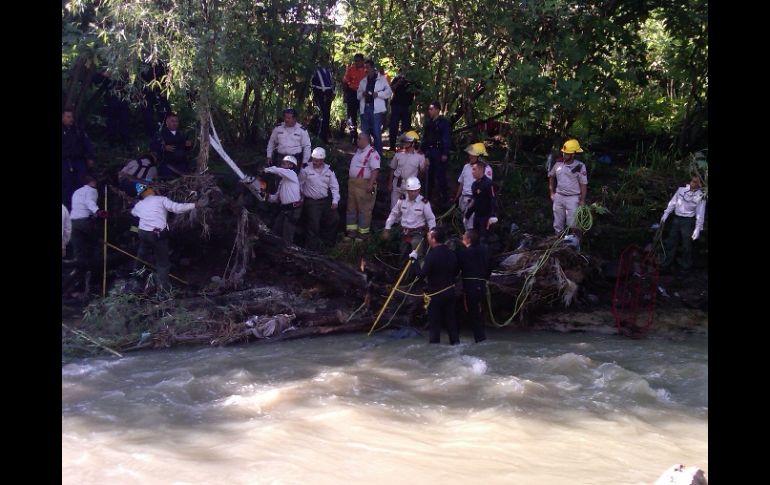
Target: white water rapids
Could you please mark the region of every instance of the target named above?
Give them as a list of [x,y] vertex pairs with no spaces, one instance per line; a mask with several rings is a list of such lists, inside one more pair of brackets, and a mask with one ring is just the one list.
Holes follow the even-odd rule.
[[182,349],[131,354],[122,359],[106,358],[81,360],[62,366],[62,478],[64,484],[148,484],[355,483],[614,484],[650,484],[675,462],[708,469],[708,337],[693,335],[674,341],[658,338],[631,340],[616,336],[580,333],[489,331],[489,340],[480,344],[427,345],[427,338],[390,339],[386,336],[348,335],[228,348]]

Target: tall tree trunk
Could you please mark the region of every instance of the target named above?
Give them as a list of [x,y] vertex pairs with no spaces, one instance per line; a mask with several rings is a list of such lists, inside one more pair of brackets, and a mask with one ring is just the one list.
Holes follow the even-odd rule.
[[262,86],[259,81],[255,81],[254,86],[254,98],[250,110],[250,121],[247,140],[255,144],[259,140],[260,134],[260,122],[263,116],[262,113]]
[[210,145],[209,134],[211,109],[208,92],[204,90],[200,97],[200,103],[198,107],[198,115],[200,126],[200,148],[197,159],[196,166],[198,175],[208,171],[209,149]]
[[238,141],[243,142],[247,139],[249,130],[249,101],[253,88],[252,83],[247,81],[245,90],[242,98],[239,116],[239,122]]

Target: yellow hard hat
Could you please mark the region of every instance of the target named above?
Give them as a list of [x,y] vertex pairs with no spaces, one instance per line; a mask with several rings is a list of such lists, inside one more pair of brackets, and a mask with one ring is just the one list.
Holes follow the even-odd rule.
[[465,151],[472,156],[488,156],[485,146],[483,142],[478,142],[480,143],[475,143],[470,145],[466,147]]
[[583,151],[580,146],[576,139],[570,139],[566,141],[560,151],[567,154],[578,153],[582,153]]
[[417,132],[412,130],[405,133],[401,135],[401,140],[405,142],[411,142],[419,140],[419,135]]

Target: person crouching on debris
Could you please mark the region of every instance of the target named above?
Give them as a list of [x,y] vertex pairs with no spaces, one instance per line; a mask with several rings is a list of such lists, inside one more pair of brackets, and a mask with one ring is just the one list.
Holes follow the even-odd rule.
[[157,160],[156,155],[151,152],[147,152],[139,157],[128,162],[121,170],[118,174],[119,186],[124,192],[132,197],[136,195],[135,190],[136,183],[140,183],[145,180],[154,180],[158,178]]
[[407,179],[405,185],[406,195],[401,197],[391,211],[386,221],[384,230],[381,237],[386,240],[390,238],[390,230],[394,223],[400,222],[402,230],[401,256],[405,258],[410,251],[416,251],[419,245],[420,253],[424,252],[424,244],[420,245],[429,229],[433,229],[436,225],[436,219],[429,201],[419,194],[421,186],[419,179],[413,176]]
[[[135,188],[138,195],[141,199],[130,212],[139,219],[139,243],[138,258],[151,263],[154,256],[158,289],[164,291],[169,292],[171,288],[169,277],[170,266],[168,245],[169,231],[167,220],[168,212],[179,214],[187,212],[196,208],[205,207],[207,203],[205,198],[193,203],[177,203],[164,196],[157,195],[154,189],[148,185],[148,181],[144,183],[137,183]],[[135,269],[137,273],[141,273],[143,263],[137,262]]]
[[287,244],[292,245],[296,226],[300,219],[302,211],[302,206],[299,180],[295,168],[298,162],[294,156],[288,155],[283,157],[280,167],[272,166],[265,168],[264,172],[278,175],[281,179],[276,193],[270,195],[269,202],[280,203],[280,211],[276,219],[273,230],[276,234],[280,235]]
[[573,228],[578,207],[585,205],[587,189],[587,173],[585,164],[575,159],[575,154],[584,152],[576,139],[570,139],[565,142],[561,150],[564,158],[553,165],[548,173],[550,198],[553,202],[554,221],[553,226],[556,234],[560,234],[565,227]]
[[703,227],[706,201],[698,175],[692,177],[688,184],[678,189],[670,201],[662,216],[660,223],[662,227],[673,210],[674,216],[671,228],[665,244],[665,257],[661,267],[669,270],[674,263],[681,240],[681,256],[678,261],[684,271],[690,270],[692,263],[692,257],[691,252],[692,242],[698,239]]

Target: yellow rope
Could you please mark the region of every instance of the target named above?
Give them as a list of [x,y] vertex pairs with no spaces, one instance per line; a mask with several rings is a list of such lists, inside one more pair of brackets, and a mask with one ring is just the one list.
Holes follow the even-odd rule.
[[[372,336],[371,335],[390,301],[398,288],[401,281],[414,261],[410,258],[409,258],[406,263],[405,267],[400,274],[389,295],[379,312],[369,332],[368,331],[368,336]],[[418,244],[418,245],[415,251],[418,251],[424,240]]]
[[423,297],[425,310],[427,310],[430,303],[431,297],[439,294],[449,290],[456,286],[453,284],[441,290],[429,294],[423,293],[419,294],[415,294],[403,291],[404,290],[397,289],[398,292],[403,294],[407,296],[418,297]]

